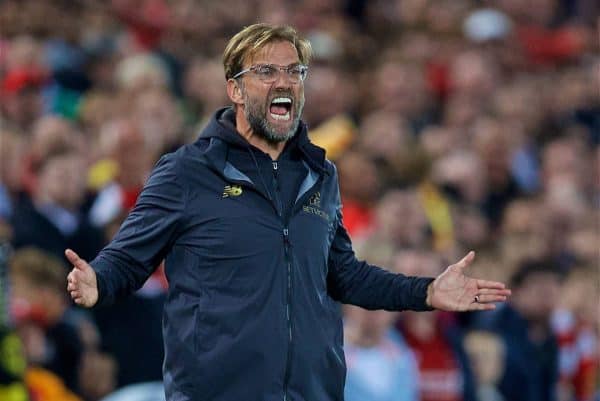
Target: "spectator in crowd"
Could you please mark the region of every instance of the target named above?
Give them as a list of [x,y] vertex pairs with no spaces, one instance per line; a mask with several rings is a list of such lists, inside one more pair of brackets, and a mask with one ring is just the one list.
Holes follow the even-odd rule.
[[40,158],[35,160],[33,167],[36,181],[30,200],[23,200],[16,206],[13,212],[11,221],[14,230],[13,243],[16,248],[28,246],[36,246],[62,258],[64,253],[60,249],[65,246],[71,246],[84,254],[91,255],[99,250],[104,242],[101,232],[90,224],[83,209],[86,191],[85,162],[83,156],[74,145],[66,141],[60,141],[51,145]]
[[52,255],[33,248],[23,248],[15,253],[10,263],[11,301],[13,318],[16,322],[18,332],[23,342],[28,363],[50,370],[60,377],[72,391],[79,392],[79,370],[82,356],[84,352],[84,344],[76,326],[71,323],[68,318],[69,302],[62,289],[66,286],[66,269],[61,260]]
[[482,316],[476,326],[495,332],[503,339],[506,352],[503,372],[499,387],[500,392],[506,400],[525,401],[556,401],[559,375],[559,352],[557,340],[551,325],[552,313],[556,307],[564,274],[552,261],[528,261],[521,264],[510,280],[513,292],[510,302],[493,314]]
[[[409,347],[415,353],[418,366],[420,384],[419,389],[419,401],[476,401],[471,369],[462,344],[462,334],[456,322],[449,316],[444,316],[439,310],[424,314],[418,314],[407,311],[401,313],[397,326]],[[410,275],[420,275],[437,274],[442,264],[440,258],[431,252],[411,250],[404,250],[397,253],[394,257],[394,268],[400,273]]]
[[[361,400],[365,399],[380,400],[420,400],[419,389],[420,382],[418,365],[413,350],[408,346],[401,333],[393,326],[398,316],[398,312],[380,311],[368,311],[354,306],[346,305],[344,309],[344,349],[348,371],[346,379],[345,392],[345,400]],[[378,264],[391,266],[390,248],[383,244],[378,247],[366,247],[357,249],[359,257],[369,259]]]
[[476,393],[478,401],[507,401],[498,388],[501,377],[505,369],[504,363],[506,350],[502,339],[496,334],[488,331],[480,330],[472,330],[464,337],[464,345],[476,379]]
[[392,312],[382,311],[369,311],[353,306],[348,306],[345,311],[344,332],[344,346],[347,368],[347,374],[345,388],[345,400],[350,401],[370,400],[375,401],[416,401],[422,399],[419,394],[419,371],[414,354],[401,335],[393,326],[396,314]]
[[597,379],[600,366],[600,349],[594,326],[598,311],[596,303],[589,300],[589,294],[598,294],[599,290],[598,285],[596,266],[590,265],[579,266],[569,273],[566,279],[559,303],[552,316],[552,327],[557,339],[560,351],[559,360],[560,382],[558,399],[570,399],[578,401],[592,401],[597,385]]

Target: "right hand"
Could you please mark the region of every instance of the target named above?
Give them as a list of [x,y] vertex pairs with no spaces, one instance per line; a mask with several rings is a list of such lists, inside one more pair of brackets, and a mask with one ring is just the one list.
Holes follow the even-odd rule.
[[65,255],[74,267],[68,275],[67,280],[68,283],[67,288],[73,301],[78,305],[89,308],[95,305],[98,300],[98,290],[96,277],[96,273],[89,264],[78,256],[75,252],[70,249],[66,249]]

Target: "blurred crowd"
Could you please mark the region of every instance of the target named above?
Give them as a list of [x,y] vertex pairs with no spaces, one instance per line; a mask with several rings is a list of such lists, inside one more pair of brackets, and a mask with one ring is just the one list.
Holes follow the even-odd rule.
[[[344,314],[348,401],[590,401],[599,398],[600,263],[600,63],[597,27],[600,7],[595,0],[244,0],[1,0],[0,5],[0,333],[0,399],[8,401],[97,401],[134,384],[160,382],[162,361],[161,312],[168,284],[160,267],[141,290],[115,306],[89,311],[73,307],[67,296],[65,248],[72,248],[88,261],[110,240],[135,201],[158,156],[193,140],[215,109],[228,104],[221,55],[228,39],[242,27],[258,21],[293,25],[311,41],[314,53],[305,87],[305,118],[313,141],[326,149],[339,171],[345,223],[360,257],[403,274],[435,276],[471,249],[478,251],[471,275],[507,282],[514,292],[507,304],[491,312],[464,314],[368,311],[348,306]],[[120,399],[137,400],[131,391]]]

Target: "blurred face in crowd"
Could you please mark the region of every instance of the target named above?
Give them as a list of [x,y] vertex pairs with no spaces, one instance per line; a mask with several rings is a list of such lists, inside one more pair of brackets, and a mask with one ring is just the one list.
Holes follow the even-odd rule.
[[494,113],[504,120],[522,124],[524,133],[532,135],[540,124],[544,116],[542,102],[538,88],[532,76],[526,78],[513,84],[499,87],[493,94],[492,104],[493,104]]
[[125,188],[136,188],[143,184],[150,169],[155,156],[156,148],[149,148],[147,139],[142,133],[135,121],[124,119],[110,120],[103,126],[100,137],[101,141],[102,157],[106,157],[111,159],[116,162],[119,168],[118,176],[116,178],[117,182]]
[[410,128],[407,121],[395,112],[387,111],[375,111],[365,116],[360,126],[360,146],[364,149],[373,157],[391,160],[398,157],[398,153],[407,145],[411,138]]
[[349,305],[346,307],[345,314],[347,320],[348,330],[347,330],[351,337],[350,342],[357,343],[367,346],[377,345],[384,336],[386,332],[392,325],[396,317],[395,313],[382,310],[376,310],[372,311]]
[[[368,204],[375,200],[379,193],[380,182],[376,167],[372,160],[361,153],[357,152],[350,152],[345,154],[338,164],[339,177],[340,183],[340,189],[344,198],[353,200],[364,204]],[[355,179],[360,176],[360,180]]]
[[419,66],[408,63],[394,62],[384,62],[377,70],[372,73],[373,90],[369,93],[372,97],[372,106],[380,110],[385,110],[398,113],[408,118],[418,117],[424,110],[431,100],[427,90],[423,69]]
[[485,166],[488,180],[491,187],[501,187],[507,183],[509,179],[511,150],[506,135],[507,130],[506,125],[499,121],[493,119],[483,118],[477,120],[472,127],[472,132],[474,144],[474,149]]
[[377,224],[381,233],[391,239],[397,246],[418,246],[422,245],[426,238],[426,233],[428,222],[422,207],[417,192],[410,190],[391,190],[386,193],[377,206],[376,214]]
[[137,98],[134,108],[134,117],[138,124],[148,144],[154,149],[161,152],[177,143],[182,120],[173,97],[168,90],[161,88],[154,88],[143,91]]
[[542,156],[542,173],[545,187],[547,187],[555,183],[562,185],[570,183],[579,183],[582,170],[581,160],[581,156],[576,145],[568,140],[557,140],[547,145]]
[[393,271],[399,273],[409,276],[416,276],[437,277],[441,272],[443,265],[439,257],[433,252],[409,250],[403,250],[394,255],[393,266]]
[[85,174],[86,170],[83,158],[78,153],[72,152],[52,157],[43,165],[38,176],[39,182],[38,190],[36,194],[38,201],[54,203],[64,208],[76,211],[82,202],[85,192],[86,178]]
[[311,65],[310,80],[306,82],[306,92],[311,101],[306,106],[304,118],[310,125],[318,124],[338,114],[347,112],[353,109],[355,100],[355,88],[347,76],[332,66],[318,65]]
[[42,100],[39,92],[37,88],[26,88],[18,92],[10,94],[2,99],[2,106],[1,111],[5,114],[9,121],[13,121],[21,128],[27,129],[34,120],[41,114],[42,108]]
[[534,322],[543,323],[547,322],[558,303],[561,289],[561,280],[557,273],[550,272],[535,272],[526,277],[519,287],[513,288],[512,301],[520,313],[528,320]]
[[437,184],[452,190],[459,194],[461,198],[471,204],[475,204],[481,201],[487,192],[487,180],[486,171],[483,163],[479,157],[473,153],[466,151],[455,151],[437,160],[433,167],[433,176],[434,180]]
[[495,89],[497,78],[496,69],[494,65],[482,52],[474,51],[468,51],[458,55],[453,61],[450,67],[450,77],[454,90],[469,96],[474,96],[478,98],[489,95]]
[[473,371],[476,376],[478,383],[486,385],[495,385],[500,379],[504,370],[504,361],[505,349],[501,338],[491,332],[477,331],[472,331],[464,338],[464,346],[470,361],[473,366]]
[[54,148],[58,146],[82,146],[81,141],[82,136],[75,131],[72,124],[64,118],[52,115],[46,115],[36,120],[33,129],[33,139],[31,147],[32,153],[38,157],[44,158],[47,154],[51,153]]
[[222,86],[223,68],[220,62],[215,59],[213,60],[195,59],[186,72],[184,89],[187,96],[201,105],[203,114],[212,112],[214,108],[221,107],[228,102]]
[[[285,72],[280,71],[277,79],[273,82],[266,82],[260,79],[252,70],[238,78],[243,102],[239,107],[243,108],[244,115],[253,133],[271,143],[280,143],[292,138],[297,130],[304,105],[304,87],[302,81],[292,82]],[[298,54],[292,42],[278,41],[267,44],[250,60],[244,64],[244,69],[263,64],[271,64],[282,67],[288,67],[299,63]],[[274,103],[282,99],[288,99],[287,103]]]

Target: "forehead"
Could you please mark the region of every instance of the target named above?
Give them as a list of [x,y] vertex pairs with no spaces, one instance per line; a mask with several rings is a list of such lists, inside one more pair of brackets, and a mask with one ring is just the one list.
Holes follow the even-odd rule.
[[75,152],[64,153],[66,154],[52,155],[45,161],[43,169],[49,169],[53,170],[57,168],[66,168],[64,167],[70,168],[72,163],[79,163],[83,161],[83,157]]
[[268,43],[258,50],[254,55],[249,58],[248,63],[251,64],[260,64],[264,63],[267,64],[288,65],[298,63],[299,59],[297,51],[294,45],[288,41],[277,41]]

